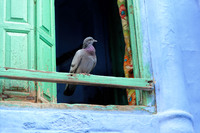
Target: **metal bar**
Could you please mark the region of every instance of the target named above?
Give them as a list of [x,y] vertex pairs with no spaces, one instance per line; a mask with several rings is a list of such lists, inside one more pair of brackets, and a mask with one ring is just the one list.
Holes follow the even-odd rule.
[[11,68],[5,67],[1,67],[0,70],[0,77],[4,79],[27,80],[30,81],[51,82],[58,83],[64,83],[81,85],[98,86],[108,87],[119,88],[125,88],[141,90],[152,91],[153,89],[153,82],[151,79],[135,78],[114,77],[108,76],[87,75],[79,74],[66,73],[56,72],[41,71],[24,69]]

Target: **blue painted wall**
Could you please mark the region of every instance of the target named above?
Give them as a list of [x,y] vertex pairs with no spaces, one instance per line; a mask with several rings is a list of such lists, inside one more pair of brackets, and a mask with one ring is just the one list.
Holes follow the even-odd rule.
[[[126,133],[199,133],[200,129],[200,99],[199,92],[200,70],[199,72],[200,64],[200,9],[198,0],[186,0],[174,1],[164,0],[160,1],[154,0],[149,1],[145,0],[142,0],[140,4],[141,6],[141,21],[143,37],[143,43],[144,49],[148,46],[150,50],[153,74],[156,81],[156,92],[157,114],[152,115],[140,112],[134,113],[136,112],[96,111],[65,110],[53,109],[30,109],[14,108],[0,107],[0,132],[53,132],[100,133],[104,132],[119,133],[119,132]],[[149,60],[144,56],[144,61]]]
[[0,114],[1,112],[0,119],[1,120],[0,129],[1,133],[21,133],[23,132],[28,133],[32,132],[43,133],[97,133],[142,133],[148,131],[148,133],[159,133],[158,128],[158,122],[157,118],[153,115],[144,114],[143,116],[129,112],[121,112],[97,111],[64,110],[54,109],[23,109],[15,108],[17,109],[7,108],[1,108]]
[[[200,57],[200,37],[199,39],[200,31],[200,8],[197,0],[192,0],[170,1],[166,0],[160,1],[152,0],[154,1],[148,1],[142,2],[143,7],[142,10],[143,17],[142,21],[143,25],[146,25],[143,30],[145,34],[144,40],[148,40],[144,43],[149,43],[151,51],[152,62],[154,77],[156,81],[157,105],[159,113],[167,113],[171,111],[183,111],[188,114],[184,116],[187,121],[184,121],[177,123],[176,118],[171,119],[167,119],[161,122],[160,132],[192,132],[193,130],[198,133],[200,130],[200,113],[199,109],[200,105],[199,89],[198,84],[200,77],[200,73],[199,71],[200,65],[199,61]],[[194,116],[192,121],[191,116]],[[146,14],[147,18],[144,18]]]

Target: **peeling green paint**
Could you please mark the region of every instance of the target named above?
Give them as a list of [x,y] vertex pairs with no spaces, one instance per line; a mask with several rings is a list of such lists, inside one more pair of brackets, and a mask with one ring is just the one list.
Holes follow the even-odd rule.
[[[87,75],[79,74],[75,74],[56,72],[37,71],[33,70],[18,69],[10,68],[0,68],[0,76],[1,78],[5,78],[21,80],[39,81],[46,82],[64,83],[75,84],[85,85],[98,86],[104,86],[120,88],[140,89],[148,91],[152,91],[153,90],[152,79],[134,78],[115,77],[107,76]],[[38,89],[43,87],[43,85],[37,85]]]
[[[152,73],[151,75],[150,68],[151,64],[150,60],[147,62],[143,62],[144,58],[150,58],[150,53],[144,53],[144,49],[146,49],[146,51],[149,51],[149,48],[144,48],[143,43],[142,36],[143,34],[141,29],[140,10],[140,5],[139,0],[128,0],[127,3],[128,9],[128,13],[130,28],[130,32],[131,38],[130,36],[131,41],[132,55],[133,60],[134,76],[136,78],[152,78]],[[153,106],[155,101],[154,98],[154,92],[143,92],[141,89],[140,91],[136,91],[136,99],[137,105],[148,105],[151,103]],[[151,102],[153,101],[154,101],[153,103]]]

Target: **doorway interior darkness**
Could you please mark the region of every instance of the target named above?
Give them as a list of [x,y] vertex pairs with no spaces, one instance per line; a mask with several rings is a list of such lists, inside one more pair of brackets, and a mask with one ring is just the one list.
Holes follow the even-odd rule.
[[[97,64],[95,68],[91,73],[96,75],[113,76],[117,76],[124,77],[123,69],[123,65],[124,47],[125,47],[122,28],[121,25],[121,20],[120,18],[116,0],[55,0],[56,41],[56,52],[57,72],[69,72],[69,68],[73,57],[75,53],[75,51],[81,48],[83,39],[88,36],[92,36],[99,41],[95,45],[97,57]],[[127,103],[126,91],[123,89],[108,88],[102,87],[82,86],[78,86],[73,96],[64,96],[63,92],[65,88],[65,84],[57,84],[57,99],[58,103],[78,103],[95,104],[106,105],[110,104],[117,105],[126,105]]]

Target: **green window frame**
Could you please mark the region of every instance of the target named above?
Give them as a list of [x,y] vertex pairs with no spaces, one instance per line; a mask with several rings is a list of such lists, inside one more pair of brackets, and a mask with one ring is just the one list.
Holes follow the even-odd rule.
[[[150,112],[156,112],[155,103],[155,96],[154,83],[150,69],[150,62],[146,63],[146,64],[142,61],[144,56],[151,56],[149,55],[144,55],[142,51],[143,47],[142,46],[142,36],[140,23],[139,0],[127,0],[128,12],[129,21],[130,27],[131,45],[133,58],[134,78],[114,77],[109,76],[91,75],[90,76],[84,75],[67,73],[55,72],[55,68],[49,71],[42,71],[38,70],[26,69],[22,69],[6,67],[0,67],[0,80],[8,79],[23,80],[32,81],[36,81],[36,83],[42,82],[63,83],[96,86],[104,86],[117,88],[132,89],[136,89],[137,105],[137,109],[149,110],[149,108],[153,107]],[[48,30],[48,23],[45,28],[45,24],[41,29],[37,27],[37,31],[38,33],[36,37],[37,38],[37,43],[39,43],[38,40],[42,39],[42,40],[47,42],[47,44],[51,46],[56,47],[52,45],[55,41],[55,37],[54,33],[55,29],[51,27],[51,30]],[[123,107],[116,105],[117,106],[112,105],[113,108],[109,108],[111,105],[102,108],[114,110],[116,109],[119,110],[124,109]],[[47,100],[43,99],[42,102],[49,102],[56,103],[56,94],[53,94],[55,100]],[[126,106],[126,110],[132,109],[136,109],[136,106]],[[7,103],[0,102],[0,105],[15,105],[12,103]],[[45,34],[53,34],[53,40]],[[68,108],[67,103],[62,108]],[[14,103],[21,106],[25,106],[25,104],[21,105],[18,103]],[[36,93],[41,93],[38,89]],[[54,3],[53,0],[51,0],[51,3]],[[39,12],[34,13],[39,15]],[[52,16],[51,20],[55,19]],[[53,89],[56,89],[55,84]],[[2,94],[0,98],[4,97]],[[55,107],[60,105],[58,103]],[[76,105],[69,105],[72,106],[78,106]],[[37,105],[40,106],[45,106],[43,105]],[[37,1],[35,0],[35,4]],[[52,53],[55,54],[55,52]],[[40,61],[41,63],[41,58]],[[85,105],[80,105],[83,106]]]
[[[128,14],[129,23],[130,31],[130,37],[132,54],[134,78],[144,78],[153,79],[149,82],[152,83],[154,83],[153,78],[153,76],[150,69],[151,64],[150,53],[148,48],[145,48],[146,51],[148,51],[144,53],[143,49],[144,49],[143,47],[141,27],[140,12],[140,7],[139,0],[127,0]],[[138,90],[140,91],[136,91],[136,99],[137,105],[155,105],[155,90],[151,91],[146,91]],[[143,62],[143,58],[149,59],[147,60],[150,62]]]

